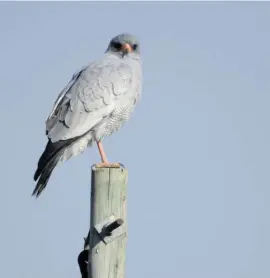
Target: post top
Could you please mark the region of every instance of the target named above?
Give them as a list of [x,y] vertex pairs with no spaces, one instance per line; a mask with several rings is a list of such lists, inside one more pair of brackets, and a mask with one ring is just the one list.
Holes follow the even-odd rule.
[[123,170],[127,170],[126,169],[123,164],[119,163],[113,163],[111,164],[106,165],[98,164],[94,164],[91,166],[91,170],[94,171],[112,171],[110,170],[114,171],[116,170],[123,172]]

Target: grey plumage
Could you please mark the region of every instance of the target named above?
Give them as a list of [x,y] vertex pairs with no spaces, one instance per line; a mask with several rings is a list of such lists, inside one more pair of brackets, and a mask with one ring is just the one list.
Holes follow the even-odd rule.
[[[72,79],[59,95],[46,122],[46,133],[48,138],[48,142],[46,147],[38,162],[38,167],[33,178],[37,183],[32,195],[38,196],[45,187],[53,170],[58,162],[67,160],[71,157],[81,153],[94,142],[99,141],[117,131],[128,120],[133,109],[140,96],[142,74],[139,44],[134,36],[127,34],[122,34],[112,39],[103,57],[100,59],[89,64],[73,75]],[[124,44],[128,44],[133,47],[131,52],[125,52],[119,47]]]

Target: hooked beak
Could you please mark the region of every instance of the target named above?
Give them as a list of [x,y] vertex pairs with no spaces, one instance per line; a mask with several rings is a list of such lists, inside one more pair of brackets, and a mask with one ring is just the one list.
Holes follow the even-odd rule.
[[124,54],[126,54],[132,52],[132,46],[131,48],[130,44],[126,43],[124,45],[123,43],[122,50]]

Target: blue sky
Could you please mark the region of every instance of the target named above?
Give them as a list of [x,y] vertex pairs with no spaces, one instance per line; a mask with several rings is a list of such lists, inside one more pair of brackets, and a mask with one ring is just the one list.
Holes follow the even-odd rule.
[[[34,185],[32,178],[38,159],[46,144],[45,121],[56,97],[75,71],[104,52],[111,37],[123,32],[133,33],[140,39],[144,69],[144,82],[142,99],[130,121],[121,131],[104,141],[110,161],[121,161],[129,169],[128,210],[129,236],[128,241],[126,277],[215,278],[266,278],[270,276],[269,174],[270,160],[269,103],[270,41],[269,37],[270,3],[218,2],[126,3],[54,2],[2,3],[0,5],[0,24],[1,44],[0,49],[1,135],[1,158],[0,217],[1,221],[0,256],[1,260],[0,277],[12,278],[79,277],[77,256],[83,245],[83,237],[88,233],[89,219],[90,168],[99,158],[96,147],[56,168],[46,189],[38,200],[30,198]],[[165,224],[158,229],[152,227],[160,222]]]

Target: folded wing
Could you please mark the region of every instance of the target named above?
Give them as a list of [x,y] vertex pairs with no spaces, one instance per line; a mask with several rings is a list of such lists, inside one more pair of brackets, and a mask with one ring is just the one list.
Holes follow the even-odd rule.
[[117,61],[105,61],[101,62],[95,62],[84,68],[74,76],[65,89],[61,93],[56,101],[51,113],[46,122],[46,131],[49,139],[53,142],[61,140],[65,140],[80,136],[88,132],[105,117],[109,116],[114,109],[117,103],[126,97],[132,90],[132,68],[127,64],[122,64]]

